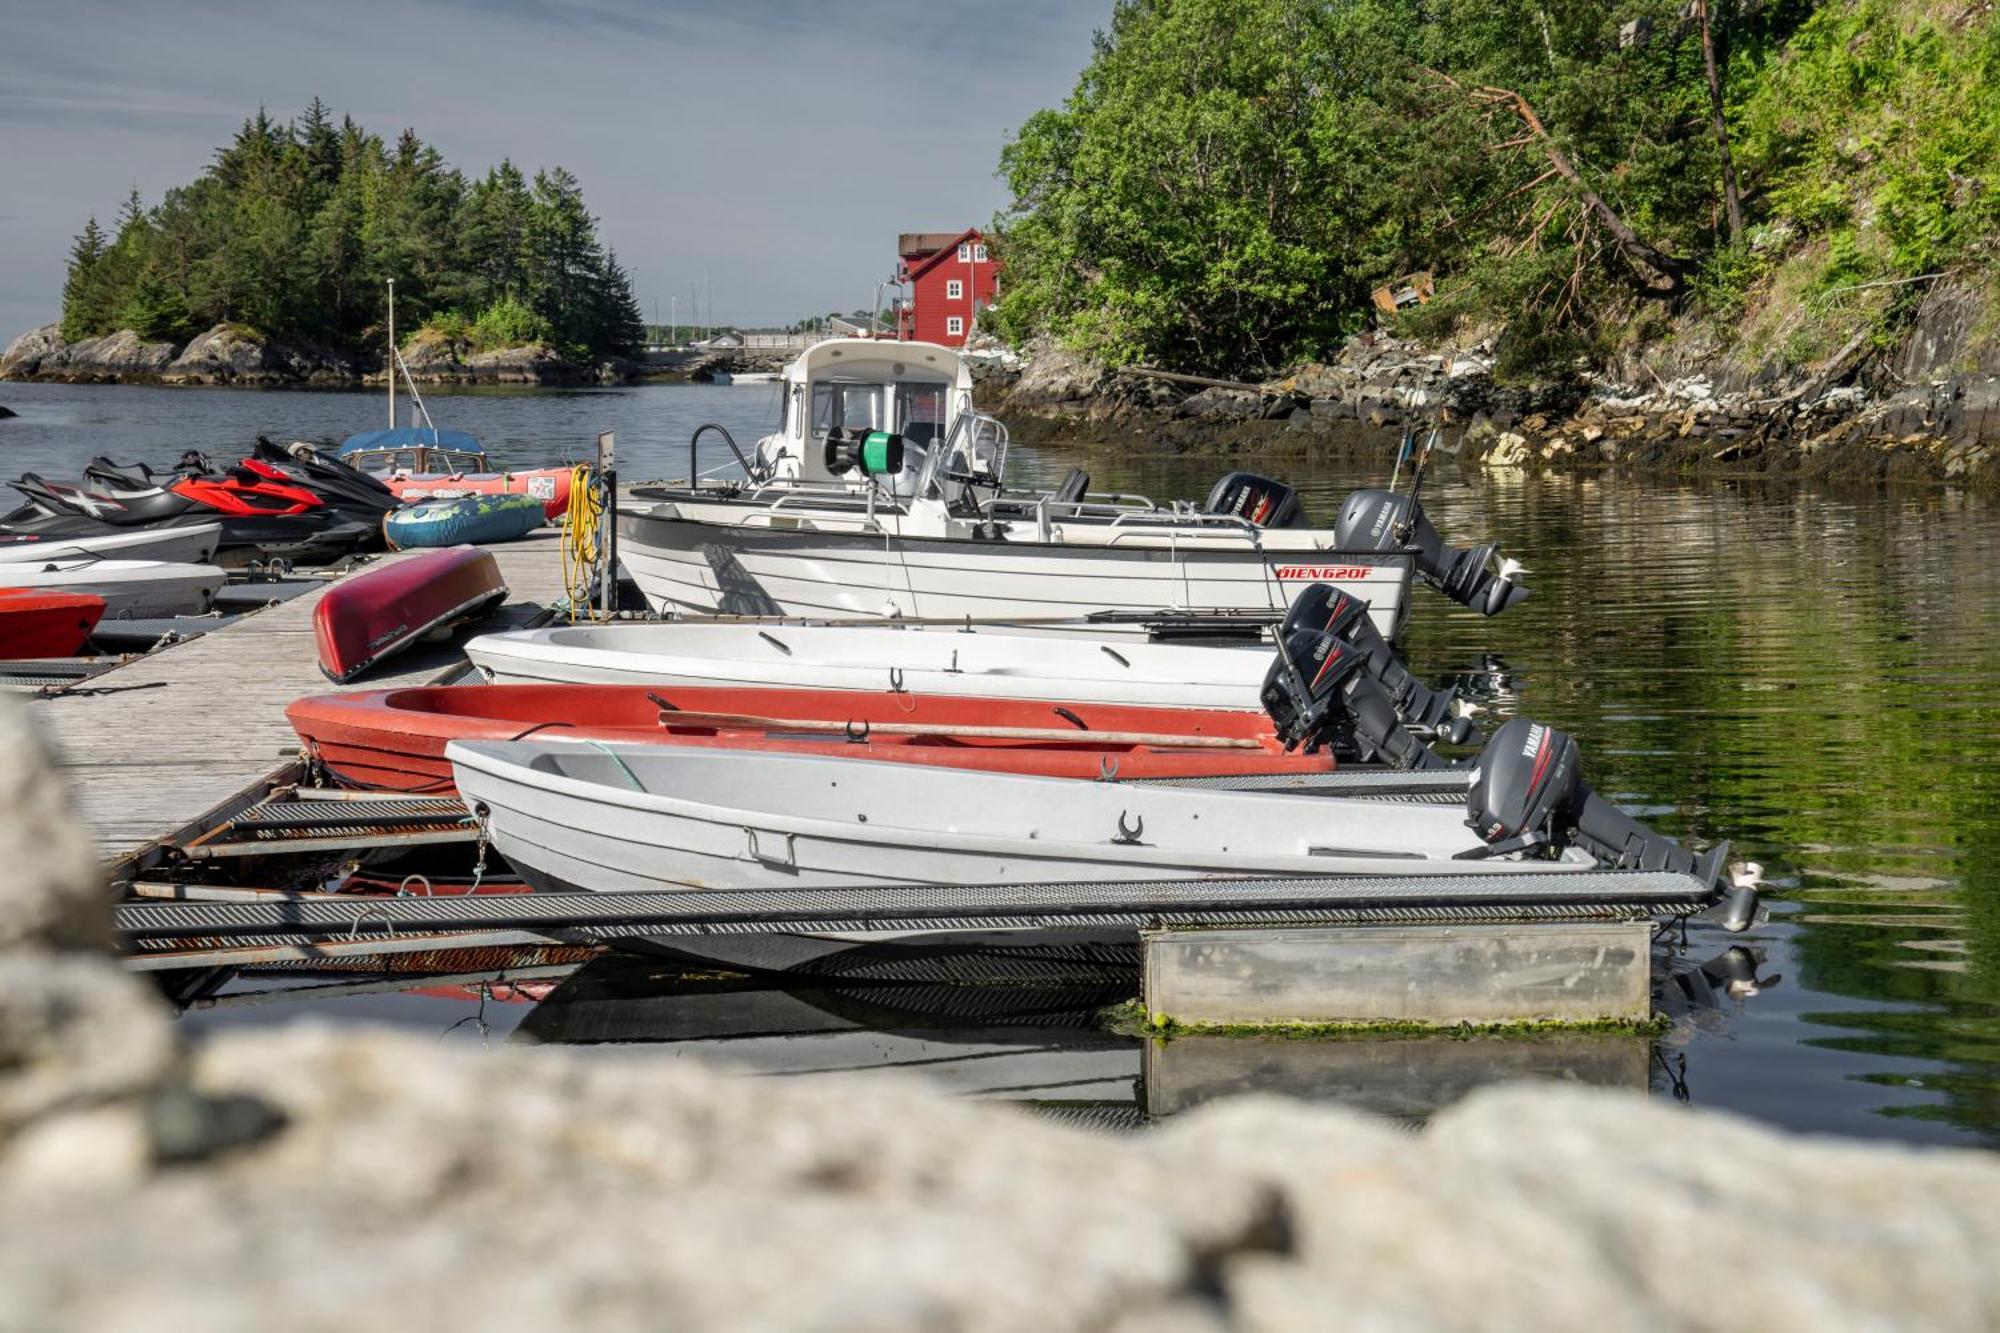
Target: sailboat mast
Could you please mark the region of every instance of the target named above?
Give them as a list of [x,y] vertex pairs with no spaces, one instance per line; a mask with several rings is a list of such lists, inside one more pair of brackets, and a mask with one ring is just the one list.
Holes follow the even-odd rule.
[[386,361],[388,396],[389,427],[392,431],[397,426],[396,357],[394,279],[388,279],[388,354]]

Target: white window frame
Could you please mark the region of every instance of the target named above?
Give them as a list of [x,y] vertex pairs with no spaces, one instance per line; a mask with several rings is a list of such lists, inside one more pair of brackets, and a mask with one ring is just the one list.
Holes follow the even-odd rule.
[[964,321],[961,316],[947,316],[946,323],[946,330],[947,336],[964,336]]
[[958,279],[948,279],[946,285],[946,300],[963,300],[964,293],[963,282]]
[[988,254],[988,247],[984,244],[975,244],[973,248],[973,258],[974,262],[987,262],[989,257]]
[[958,246],[958,259],[960,263],[970,262],[972,246],[968,243],[963,243]]

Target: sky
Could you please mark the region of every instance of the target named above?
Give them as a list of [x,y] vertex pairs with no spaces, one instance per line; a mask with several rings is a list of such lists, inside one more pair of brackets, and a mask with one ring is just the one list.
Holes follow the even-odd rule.
[[334,4],[276,0],[68,0],[60,5],[0,0],[0,342],[58,317],[66,250],[89,214],[108,222],[134,184],[148,204],[194,177],[259,105],[289,121],[315,96],[387,139],[408,126],[469,175],[509,157],[525,170],[562,164],[578,176],[604,237],[631,272],[647,317],[687,316],[690,283],[707,281],[717,322],[759,326],[868,305],[894,265],[896,233],[984,225],[1007,200],[994,169],[1007,135],[1037,109],[1063,100],[1090,54],[1092,31],[1108,22],[1112,0],[341,0]]

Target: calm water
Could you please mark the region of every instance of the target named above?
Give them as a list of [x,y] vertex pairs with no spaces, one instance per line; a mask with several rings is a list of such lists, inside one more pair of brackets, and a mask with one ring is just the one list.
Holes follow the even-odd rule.
[[[1486,621],[1421,592],[1407,644],[1412,665],[1434,680],[1465,679],[1505,714],[1525,712],[1576,732],[1594,784],[1668,831],[1705,841],[1726,837],[1763,866],[1776,891],[1772,921],[1746,942],[1766,953],[1758,975],[1783,979],[1743,1002],[1702,1011],[1659,1046],[1615,1040],[1547,1054],[1557,1070],[1591,1081],[1642,1085],[1804,1129],[1941,1142],[2000,1144],[2000,604],[2000,510],[1944,492],[1833,492],[1787,486],[1462,474],[1446,467],[1427,484],[1425,500],[1442,532],[1463,542],[1491,536],[1530,567],[1535,596],[1502,618]],[[1233,1087],[1268,1086],[1406,1112],[1522,1057],[1520,1047],[1464,1043],[1175,1043],[1164,1049],[1099,1033],[1086,1019],[1106,996],[1086,978],[1040,988],[999,1013],[905,991],[820,993],[685,983],[635,964],[598,972],[541,1008],[511,994],[368,995],[318,1003],[317,1010],[494,1038],[650,1044],[664,1058],[730,1058],[773,1073],[913,1067],[965,1092],[1117,1110],[1142,1086],[1156,1109]],[[165,459],[190,446],[221,454],[257,435],[334,441],[385,417],[378,395],[0,385],[21,420],[0,422],[0,469],[66,473],[89,454]],[[433,395],[433,416],[483,437],[497,457],[521,463],[586,452],[599,429],[616,430],[624,476],[684,474],[689,430],[719,419],[747,446],[772,415],[772,389],[664,386],[638,389]],[[1219,466],[1173,459],[1022,454],[1018,472],[1052,478],[1082,460],[1104,485],[1178,496],[1203,494]],[[1344,463],[1284,468],[1325,516],[1350,487],[1381,479],[1376,465]],[[289,1020],[298,1004],[209,1011],[201,1022]],[[1690,953],[1698,960],[1737,942],[1698,930]]]

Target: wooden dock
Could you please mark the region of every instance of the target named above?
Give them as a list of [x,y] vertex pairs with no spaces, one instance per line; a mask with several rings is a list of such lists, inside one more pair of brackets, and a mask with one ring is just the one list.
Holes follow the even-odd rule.
[[[547,529],[519,542],[491,546],[511,595],[501,612],[439,645],[417,649],[348,687],[334,687],[319,671],[313,637],[312,615],[325,589],[310,591],[217,631],[124,664],[64,694],[36,700],[32,708],[71,785],[73,799],[107,864],[136,860],[151,848],[255,791],[297,758],[298,742],[283,713],[287,704],[306,693],[428,684],[460,669],[464,642],[475,634],[525,626],[540,619],[564,591],[559,532]],[[395,553],[363,567],[375,569],[413,553]]]

